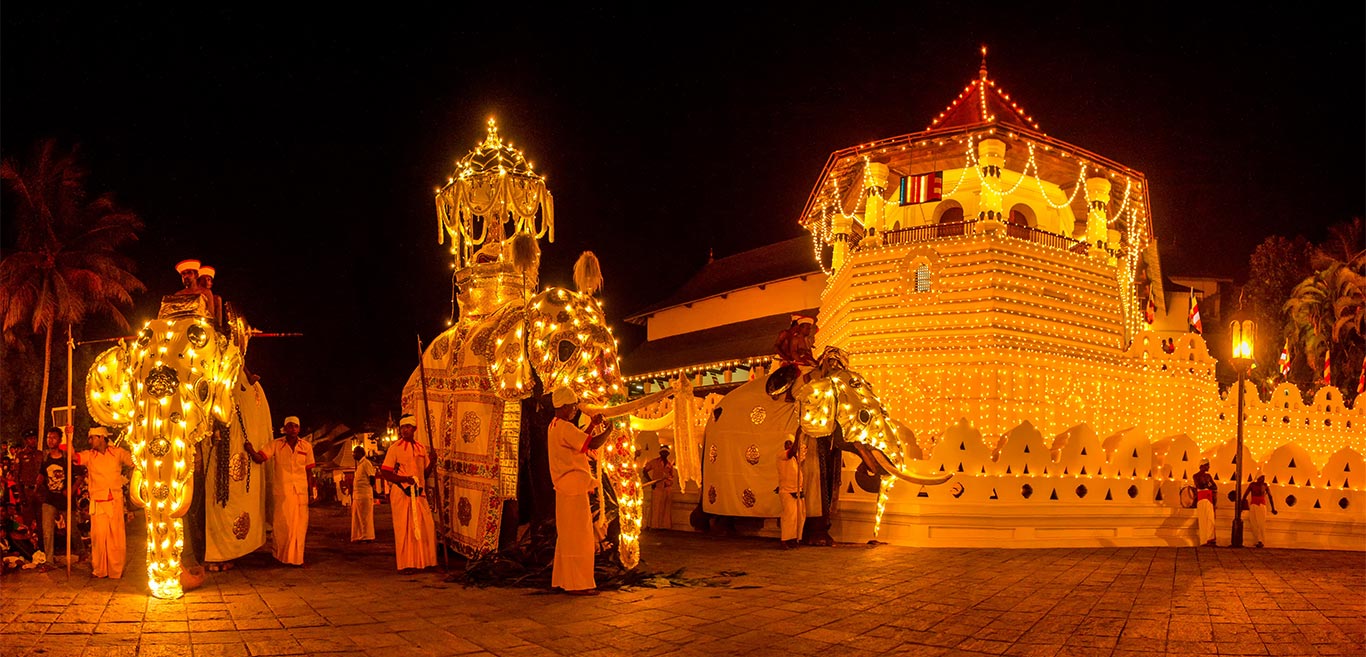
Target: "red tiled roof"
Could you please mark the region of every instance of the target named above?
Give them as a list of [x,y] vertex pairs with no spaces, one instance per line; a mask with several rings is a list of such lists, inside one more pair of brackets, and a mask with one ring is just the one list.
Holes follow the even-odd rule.
[[926,130],[938,130],[994,123],[1038,130],[1039,126],[1029,114],[988,76],[984,64],[977,79],[971,81],[954,101],[927,126]]

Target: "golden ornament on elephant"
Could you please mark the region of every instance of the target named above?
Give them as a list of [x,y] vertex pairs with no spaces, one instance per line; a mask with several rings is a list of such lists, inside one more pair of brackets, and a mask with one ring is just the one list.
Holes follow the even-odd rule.
[[766,419],[766,411],[764,407],[760,406],[755,406],[750,413],[750,419],[753,424],[758,425],[762,424]]
[[167,397],[174,393],[179,383],[179,375],[174,369],[165,365],[160,365],[151,370],[144,383],[145,388],[150,395],[158,398]]
[[171,445],[169,441],[163,437],[158,437],[151,441],[149,448],[150,453],[156,458],[162,458],[169,452]]
[[231,457],[229,464],[229,476],[232,481],[243,481],[247,476],[249,464],[249,460],[246,454],[239,452]]
[[250,515],[246,512],[243,512],[233,520],[232,527],[234,537],[240,540],[244,540],[250,531],[251,525]]

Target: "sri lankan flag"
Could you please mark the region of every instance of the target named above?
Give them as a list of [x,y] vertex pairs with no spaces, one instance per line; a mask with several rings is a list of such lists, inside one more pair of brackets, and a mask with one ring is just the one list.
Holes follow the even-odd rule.
[[942,199],[943,171],[937,171],[920,175],[903,177],[900,181],[900,205],[918,204],[933,201],[938,201]]

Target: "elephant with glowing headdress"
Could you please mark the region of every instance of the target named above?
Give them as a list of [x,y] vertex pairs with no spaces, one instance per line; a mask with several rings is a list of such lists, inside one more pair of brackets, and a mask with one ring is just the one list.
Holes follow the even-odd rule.
[[553,497],[545,457],[545,427],[549,422],[548,408],[540,401],[556,387],[573,389],[584,412],[616,419],[611,437],[595,456],[612,489],[598,496],[615,498],[620,531],[619,553],[622,564],[631,568],[638,560],[643,495],[634,458],[633,436],[626,416],[633,410],[670,395],[671,390],[631,404],[621,404],[626,391],[615,342],[599,301],[592,294],[553,287],[528,297],[521,294],[527,285],[511,264],[492,261],[461,270],[461,321],[431,342],[422,354],[422,366],[413,372],[402,393],[402,409],[418,418],[418,440],[426,445],[429,425],[437,455],[437,531],[444,543],[465,556],[478,557],[510,543],[519,523],[531,517],[553,519],[553,509],[545,506]]
[[768,518],[779,516],[777,460],[788,439],[797,446],[807,517],[820,520],[806,523],[803,540],[809,544],[832,545],[829,533],[831,510],[836,506],[841,485],[842,453],[852,453],[860,459],[855,481],[866,491],[879,493],[874,533],[885,509],[887,494],[897,479],[920,485],[945,484],[952,475],[920,475],[906,471],[902,465],[903,441],[912,442],[909,432],[890,418],[866,378],[849,369],[847,355],[840,349],[828,346],[810,369],[790,363],[765,376],[757,377],[726,395],[716,407],[704,434],[701,497],[699,527],[706,515]]
[[241,317],[232,320],[224,333],[200,302],[183,309],[169,308],[163,303],[162,317],[148,322],[131,341],[101,352],[87,375],[86,389],[89,414],[101,424],[122,429],[135,465],[129,491],[135,503],[146,510],[147,532],[147,563],[150,591],[158,598],[178,598],[182,593],[180,578],[185,531],[183,518],[193,500],[195,451],[198,444],[225,429],[235,412],[234,392],[249,332]]

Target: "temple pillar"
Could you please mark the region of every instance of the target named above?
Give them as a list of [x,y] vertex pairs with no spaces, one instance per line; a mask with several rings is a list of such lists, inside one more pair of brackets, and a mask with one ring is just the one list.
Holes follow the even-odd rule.
[[[1082,227],[1084,236],[1079,238],[1089,242],[1094,245],[1100,243],[1112,250],[1118,248],[1118,239],[1110,240],[1107,211],[1110,200],[1111,184],[1107,177],[1093,177],[1086,180],[1087,197],[1089,201],[1087,209],[1086,225]],[[1110,257],[1103,249],[1095,249],[1091,251],[1093,257],[1103,258]]]
[[1001,177],[1005,162],[1005,142],[995,139],[983,139],[978,144],[978,162],[982,179],[982,185],[979,193],[978,230],[986,232],[995,232],[1004,229],[1003,203]]
[[837,271],[841,269],[848,255],[849,243],[849,237],[852,230],[852,218],[842,213],[832,216],[832,270]]
[[864,175],[865,210],[863,223],[866,229],[866,234],[864,240],[869,241],[870,246],[880,245],[884,228],[884,206],[885,202],[883,196],[888,180],[889,170],[886,164],[875,162],[869,162],[865,164]]

